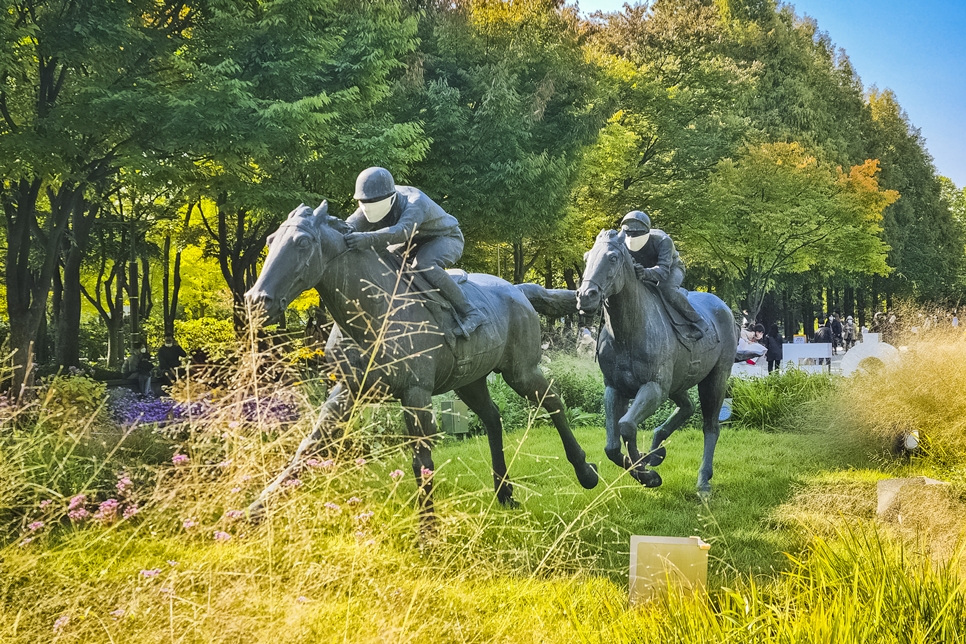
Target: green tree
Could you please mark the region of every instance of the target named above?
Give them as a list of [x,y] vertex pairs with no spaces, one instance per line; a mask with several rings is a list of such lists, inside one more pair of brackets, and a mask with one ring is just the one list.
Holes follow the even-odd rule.
[[736,160],[726,159],[719,163],[709,188],[706,207],[688,228],[684,239],[692,259],[722,269],[739,284],[750,319],[755,319],[766,295],[779,275],[807,271],[819,265],[848,265],[855,271],[884,274],[889,270],[885,262],[887,248],[879,236],[882,211],[899,197],[895,191],[880,191],[876,180],[877,162],[869,161],[846,172],[822,163],[798,144],[777,143],[747,147]]

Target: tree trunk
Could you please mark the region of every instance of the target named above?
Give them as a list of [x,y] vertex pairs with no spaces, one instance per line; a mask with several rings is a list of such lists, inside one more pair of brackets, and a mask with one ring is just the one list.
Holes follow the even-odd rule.
[[809,285],[807,281],[802,285],[801,298],[801,308],[803,323],[803,332],[810,341],[814,331],[814,312],[810,289]]
[[858,324],[857,330],[861,329],[866,323],[865,289],[861,287],[856,290],[856,308]]
[[[47,304],[54,272],[58,269],[59,252],[70,213],[83,191],[73,184],[63,183],[56,192],[47,189],[50,208],[42,231],[37,216],[36,205],[42,183],[40,178],[8,184],[9,188],[0,187],[0,200],[3,204],[7,231],[5,265],[8,317],[11,329],[10,348],[13,352],[13,372],[9,389],[13,398],[20,398],[30,386],[34,360],[34,342],[46,317]],[[40,257],[39,267],[34,260]]]
[[523,282],[525,272],[524,265],[524,248],[522,242],[515,242],[512,244],[513,252],[513,259],[514,263],[513,272],[513,283],[518,284]]
[[81,289],[81,264],[87,252],[90,232],[99,211],[99,206],[81,202],[71,215],[71,228],[70,243],[64,263],[63,273],[62,296],[59,308],[55,303],[54,310],[59,312],[57,327],[56,350],[57,364],[63,367],[80,366],[79,344],[82,294]]
[[549,257],[545,257],[544,283],[545,289],[553,289],[553,274],[552,261]]
[[576,271],[572,268],[565,268],[563,272],[563,276],[567,289],[572,290],[576,290],[578,286],[577,282],[577,278]]

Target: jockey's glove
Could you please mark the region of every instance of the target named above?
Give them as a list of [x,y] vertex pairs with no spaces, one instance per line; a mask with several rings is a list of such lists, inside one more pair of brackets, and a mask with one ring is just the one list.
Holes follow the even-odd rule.
[[634,263],[634,269],[637,279],[642,282],[646,282],[657,283],[657,281],[648,269],[639,264]]
[[363,232],[351,232],[344,235],[344,238],[347,245],[351,250],[362,250],[372,248],[375,244],[377,239],[375,234]]

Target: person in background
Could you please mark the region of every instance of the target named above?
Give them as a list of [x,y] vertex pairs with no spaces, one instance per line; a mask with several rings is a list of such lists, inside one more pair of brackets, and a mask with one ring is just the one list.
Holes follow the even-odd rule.
[[741,331],[741,337],[745,339],[748,342],[757,343],[761,343],[765,330],[763,325],[759,323],[756,323]]
[[770,325],[768,335],[764,337],[762,343],[766,348],[767,351],[766,356],[768,369],[768,373],[780,368],[783,358],[783,340],[780,334],[777,324]]
[[160,377],[163,383],[169,385],[182,374],[182,360],[187,357],[187,353],[175,340],[171,334],[165,336],[163,346],[158,349],[157,355]]
[[[825,343],[829,344],[833,343],[833,335],[828,323],[823,323],[815,332],[812,342],[817,343]],[[830,365],[830,358],[819,358],[819,365]]]
[[582,327],[579,334],[577,342],[577,355],[582,358],[593,359],[596,349],[596,342],[589,328],[585,327]]
[[839,312],[835,311],[829,316],[828,325],[831,331],[833,340],[833,353],[837,353],[837,348],[843,346],[843,327],[839,316]]
[[139,342],[134,351],[127,358],[123,364],[122,369],[122,374],[123,378],[131,382],[137,393],[144,394],[151,394],[151,372],[154,366],[151,361],[151,357],[146,345]]
[[846,352],[854,346],[856,342],[856,329],[853,317],[848,315],[843,326],[843,342]]

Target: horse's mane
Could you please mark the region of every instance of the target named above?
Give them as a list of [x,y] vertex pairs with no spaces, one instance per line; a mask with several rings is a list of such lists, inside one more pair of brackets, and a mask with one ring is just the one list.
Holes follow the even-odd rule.
[[613,229],[607,230],[605,229],[600,232],[597,237],[597,241],[606,241],[608,247],[619,249],[622,254],[623,261],[632,261],[630,251],[624,243],[619,238],[621,232]]

